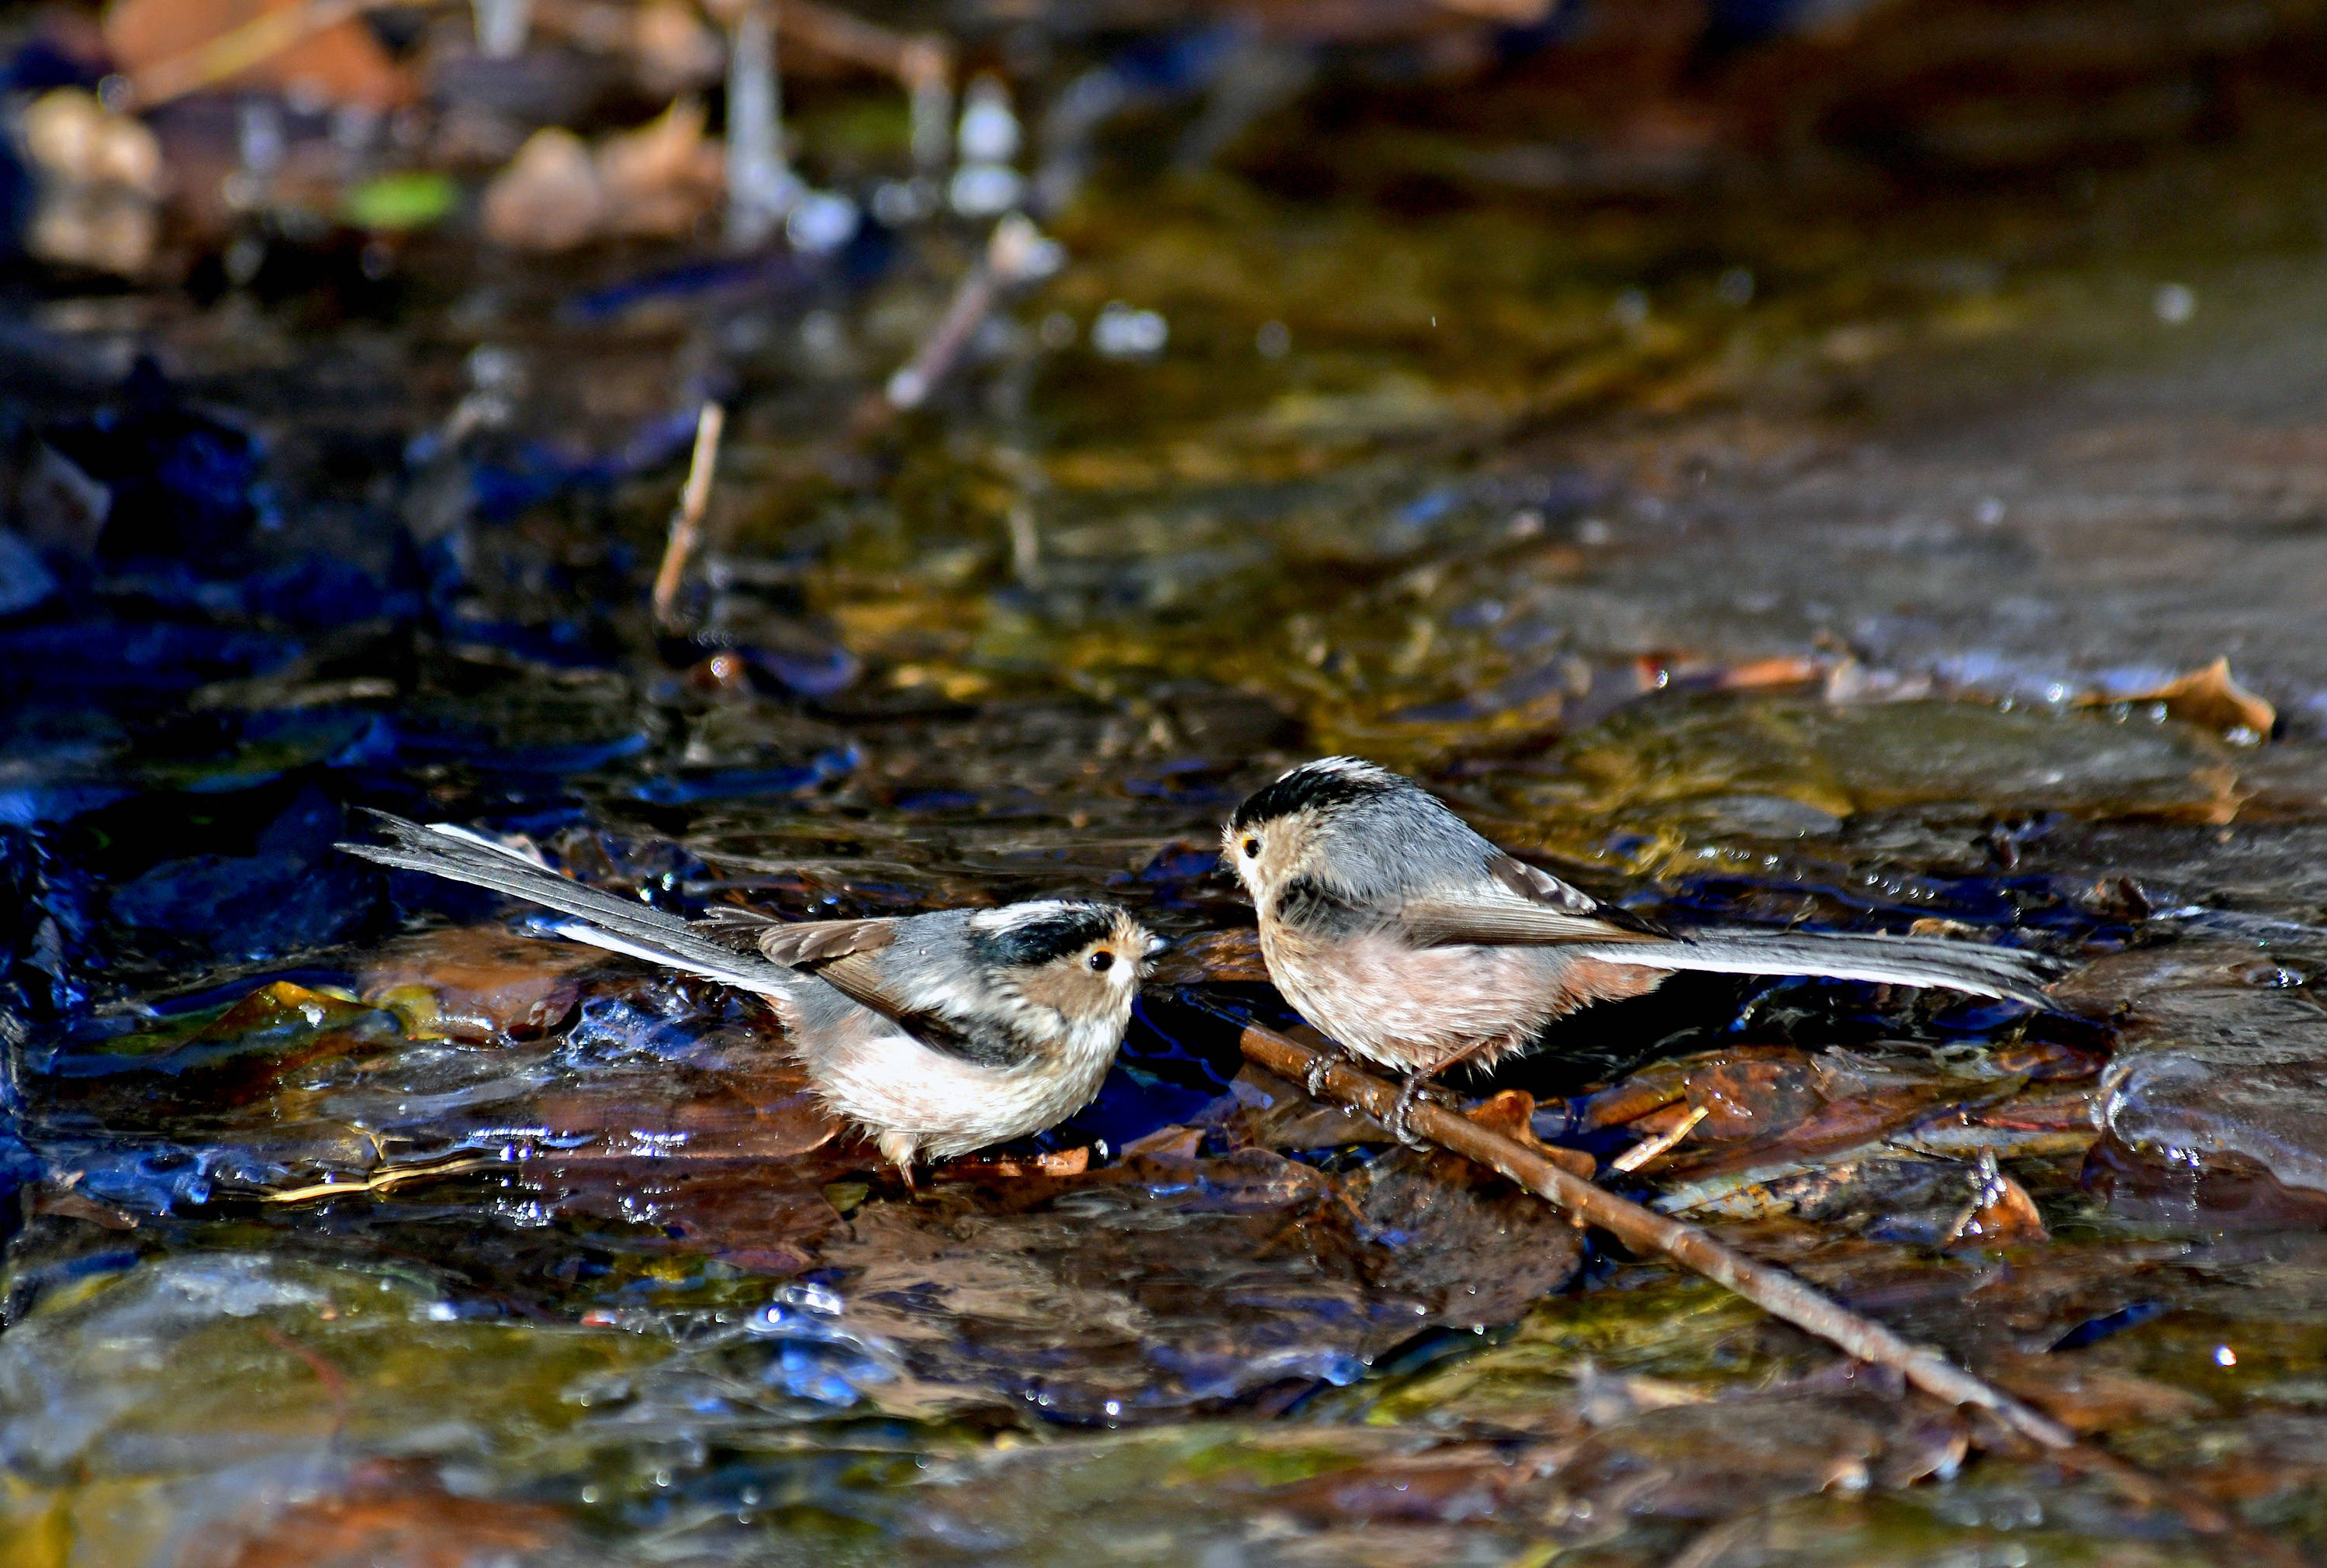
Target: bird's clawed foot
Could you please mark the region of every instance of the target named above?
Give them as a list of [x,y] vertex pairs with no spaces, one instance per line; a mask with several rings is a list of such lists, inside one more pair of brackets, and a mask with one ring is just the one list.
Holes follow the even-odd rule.
[[1311,1099],[1323,1099],[1322,1086],[1325,1076],[1335,1065],[1334,1058],[1323,1053],[1313,1054],[1304,1075],[1304,1087]]
[[1400,1144],[1409,1148],[1421,1149],[1430,1147],[1429,1141],[1416,1134],[1411,1127],[1411,1115],[1433,1073],[1426,1067],[1409,1073],[1405,1078],[1386,1123],[1387,1128]]
[[914,1162],[918,1151],[917,1141],[909,1134],[894,1130],[879,1134],[876,1140],[877,1146],[883,1157],[895,1168],[906,1186],[909,1195],[919,1196],[914,1170]]

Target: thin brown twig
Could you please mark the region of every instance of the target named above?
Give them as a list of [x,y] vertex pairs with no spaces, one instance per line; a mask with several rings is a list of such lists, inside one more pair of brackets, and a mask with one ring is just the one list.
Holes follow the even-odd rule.
[[[1949,1361],[1937,1350],[1910,1342],[1883,1325],[1839,1305],[1785,1271],[1746,1257],[1698,1227],[1668,1218],[1576,1177],[1506,1135],[1424,1101],[1412,1106],[1407,1125],[1432,1142],[1491,1169],[1579,1219],[1612,1233],[1637,1252],[1659,1254],[1732,1291],[1780,1320],[1829,1341],[1857,1359],[1894,1368],[1912,1386],[1949,1404],[1977,1407],[2063,1463],[2103,1479],[2136,1504],[2169,1506],[2196,1533],[2234,1536],[2264,1561],[2294,1562],[2279,1544],[2243,1529],[2220,1510],[2079,1440],[2067,1427]],[[1399,1098],[1397,1087],[1260,1025],[1247,1022],[1196,996],[1191,1003],[1241,1027],[1240,1050],[1255,1064],[1342,1105],[1387,1120]]]
[[1680,1123],[1665,1132],[1648,1138],[1621,1153],[1610,1162],[1612,1168],[1627,1172],[1636,1171],[1657,1159],[1682,1142],[1708,1114],[1705,1106],[1699,1106],[1691,1108]]
[[300,1360],[309,1368],[324,1389],[333,1411],[333,1436],[337,1436],[345,1427],[350,1406],[350,1393],[345,1377],[318,1351],[297,1341],[270,1324],[261,1324],[260,1335],[278,1349]]
[[702,522],[707,508],[724,428],[724,408],[716,402],[705,402],[700,412],[689,467],[678,503],[671,518],[667,545],[652,591],[651,604],[658,621],[668,622],[687,564],[699,545]]
[[431,1163],[397,1166],[373,1177],[344,1181],[329,1181],[264,1193],[264,1201],[275,1203],[304,1202],[350,1194],[381,1191],[407,1181],[431,1177],[458,1174],[505,1164],[500,1156],[461,1156]]
[[852,421],[853,434],[861,436],[874,433],[899,414],[920,406],[942,381],[1006,290],[1043,274],[1055,261],[1056,246],[1046,240],[1023,214],[1012,213],[998,220],[990,236],[985,256],[964,275],[942,316],[910,361],[891,377],[883,392],[866,399]]
[[859,415],[859,426],[878,426],[895,414],[918,407],[946,376],[965,346],[993,307],[999,293],[992,268],[981,260],[963,277],[941,318],[908,364],[892,375],[883,389]]
[[778,8],[785,38],[828,58],[892,76],[910,88],[932,80],[947,80],[952,70],[951,47],[944,39],[932,35],[909,35],[812,0],[783,0]]

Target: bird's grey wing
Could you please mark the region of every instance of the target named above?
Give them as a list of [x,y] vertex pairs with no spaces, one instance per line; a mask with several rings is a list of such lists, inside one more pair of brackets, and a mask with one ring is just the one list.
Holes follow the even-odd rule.
[[796,966],[820,966],[849,956],[877,951],[893,945],[897,938],[900,922],[892,919],[861,919],[788,923],[766,928],[757,935],[757,945],[763,955],[772,962]]
[[1041,1053],[1035,1045],[986,1016],[973,995],[949,996],[947,987],[906,984],[895,967],[881,960],[892,937],[875,945],[830,959],[802,966],[803,969],[867,1009],[885,1015],[929,1048],[981,1066],[1004,1068],[1024,1065]]
[[1670,933],[1640,917],[1600,901],[1554,876],[1507,854],[1497,854],[1486,863],[1484,876],[1455,886],[1430,889],[1406,897],[1398,904],[1398,923],[1410,940],[1420,946],[1563,944],[1582,941],[1610,943],[1645,942],[1668,938]]
[[718,938],[753,947],[772,962],[800,967],[856,952],[874,950],[895,943],[901,922],[893,918],[795,921],[780,916],[739,905],[713,904],[694,925]]
[[425,873],[532,902],[570,918],[557,928],[560,934],[577,941],[743,988],[780,1002],[799,984],[790,969],[715,943],[678,918],[631,899],[564,877],[512,849],[470,831],[444,825],[424,826],[382,812],[373,812],[391,845],[340,844],[338,849],[383,865]]
[[[980,1022],[974,987],[965,989],[967,978],[944,964],[896,963],[894,950],[908,922],[892,918],[782,923],[760,912],[722,907],[710,912],[721,924],[738,929],[757,928],[756,943],[765,957],[821,981],[856,1003],[891,1020],[930,1048],[986,1067],[1021,1066],[1037,1054],[1035,1049],[1000,1027]],[[937,929],[950,923],[949,916],[920,916],[911,922],[923,937],[915,951],[925,954],[929,943],[948,940]]]

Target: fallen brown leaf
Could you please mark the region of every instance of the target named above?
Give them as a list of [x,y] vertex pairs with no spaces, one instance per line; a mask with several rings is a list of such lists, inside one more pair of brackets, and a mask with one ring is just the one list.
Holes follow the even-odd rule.
[[1198,1155],[1204,1135],[1202,1128],[1168,1125],[1125,1145],[1122,1152],[1126,1156],[1135,1155],[1164,1160],[1194,1160]]
[[[1089,1169],[1090,1148],[1085,1146],[1027,1156],[967,1155],[942,1162],[931,1170],[930,1180],[1014,1180],[1031,1178],[1061,1178],[1083,1174]],[[1166,1130],[1185,1131],[1201,1141],[1201,1130]],[[1125,1154],[1134,1153],[1136,1145],[1126,1147]]]
[[360,976],[358,989],[368,1003],[397,1012],[413,1036],[486,1041],[505,1036],[523,1038],[540,1034],[566,1016],[579,994],[572,975],[597,960],[595,952],[571,943],[533,940],[515,936],[498,925],[441,929],[398,939],[381,948]]
[[2212,1409],[2211,1403],[2201,1395],[2122,1370],[2089,1365],[2072,1354],[2041,1353],[1994,1358],[1989,1369],[1995,1382],[2034,1404],[2073,1430],[2081,1433],[2104,1432],[2137,1422],[2171,1421],[2203,1414]]
[[1809,1058],[1789,1047],[1743,1047],[1657,1063],[1591,1097],[1584,1108],[1581,1125],[1589,1129],[1630,1125],[1644,1137],[1667,1132],[1694,1107],[1702,1107],[1706,1114],[1695,1136],[1707,1142],[1731,1142],[1766,1135],[1816,1114],[1823,1100]]
[[558,1142],[593,1134],[593,1154],[638,1154],[667,1159],[714,1158],[787,1159],[822,1148],[840,1134],[845,1125],[827,1114],[798,1068],[771,1055],[771,1060],[748,1069],[716,1071],[651,1069],[602,1073],[568,1089],[543,1095],[531,1116]]
[[69,1188],[41,1188],[31,1196],[32,1212],[85,1220],[109,1230],[125,1231],[138,1228],[137,1216]]
[[[299,17],[285,16],[279,29],[253,27],[284,14],[314,12],[316,0],[118,0],[106,14],[102,29],[108,54],[118,68],[139,85],[140,102],[204,88],[263,88],[291,90],[327,102],[386,110],[403,106],[415,97],[411,79],[391,59],[360,17],[346,16],[309,31]],[[221,61],[240,65],[211,79],[201,52],[220,45]],[[256,40],[261,32],[277,47],[239,47],[236,35]],[[224,57],[257,54],[245,64]]]
[[199,1535],[176,1561],[182,1568],[370,1568],[378,1563],[399,1568],[471,1568],[472,1564],[577,1545],[563,1514],[547,1506],[456,1497],[434,1489],[376,1495],[331,1497],[294,1504],[260,1526],[214,1529]]
[[1973,1241],[1991,1245],[2048,1240],[2050,1234],[2033,1199],[2010,1174],[2001,1170],[1993,1153],[1983,1151],[1977,1164],[1977,1187],[1973,1200],[1958,1220],[1948,1240],[1950,1245]]
[[535,1157],[514,1167],[510,1181],[545,1216],[578,1216],[642,1227],[629,1244],[660,1252],[715,1256],[745,1272],[779,1276],[798,1274],[818,1262],[820,1243],[845,1224],[824,1191],[843,1162],[836,1156],[780,1162],[706,1162],[687,1165],[650,1158]]
[[1511,1138],[1580,1178],[1590,1180],[1596,1171],[1596,1162],[1584,1152],[1548,1145],[1535,1135],[1531,1124],[1536,1104],[1528,1091],[1507,1088],[1464,1114],[1473,1122]]
[[718,203],[724,192],[724,156],[720,145],[705,137],[706,110],[701,101],[688,98],[674,101],[664,114],[645,126],[605,138],[595,150],[594,162],[604,201],[604,225],[611,233],[666,238],[684,236]]
[[2172,716],[2232,737],[2258,741],[2268,738],[2276,722],[2274,705],[2239,685],[2234,678],[2226,657],[2152,689],[2132,694],[2097,695],[2083,699],[2087,705],[2103,705],[2121,702],[2162,705]]
[[515,249],[553,252],[575,248],[598,235],[609,214],[610,203],[605,184],[587,146],[572,132],[553,126],[535,132],[487,188],[483,203],[483,226],[488,238],[497,245]]
[[1391,1456],[1283,1485],[1264,1495],[1263,1504],[1317,1525],[1338,1525],[1355,1521],[1448,1522],[1492,1517],[1506,1507],[1513,1492],[1534,1479],[1537,1467],[1485,1444],[1463,1444],[1412,1455]]

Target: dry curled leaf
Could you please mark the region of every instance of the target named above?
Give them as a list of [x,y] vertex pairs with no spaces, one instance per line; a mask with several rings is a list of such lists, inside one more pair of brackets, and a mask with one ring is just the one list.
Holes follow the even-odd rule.
[[552,252],[577,247],[597,235],[609,212],[609,199],[603,178],[585,144],[570,131],[553,126],[536,131],[489,185],[483,201],[484,231],[494,243],[511,248]]
[[285,13],[318,11],[310,0],[120,0],[106,13],[103,35],[112,61],[138,85],[141,100],[202,88],[262,88],[285,90],[326,103],[387,111],[412,100],[412,79],[392,59],[360,17],[348,17],[310,29],[303,19],[276,20]]
[[1583,1180],[1590,1180],[1596,1171],[1596,1162],[1584,1152],[1547,1144],[1535,1135],[1532,1125],[1535,1103],[1532,1096],[1524,1090],[1508,1089],[1499,1093],[1466,1113],[1470,1120],[1513,1140]]
[[706,110],[701,101],[688,98],[674,101],[664,114],[643,126],[607,137],[594,151],[594,163],[605,201],[605,226],[617,234],[668,238],[683,236],[716,204],[724,192],[724,155],[720,144],[705,137]]
[[2014,1178],[2002,1171],[1993,1153],[1983,1151],[1977,1159],[1975,1196],[1957,1221],[1948,1239],[1950,1245],[1967,1243],[1998,1245],[2049,1239],[2049,1232],[2032,1198]]
[[2248,743],[2268,738],[2277,717],[2273,705],[2237,683],[2226,656],[2210,665],[2149,689],[2128,694],[2117,693],[2098,695],[2085,699],[2089,705],[2126,703],[2162,705],[2171,716]]
[[1122,1152],[1126,1156],[1141,1156],[1162,1160],[1192,1161],[1197,1157],[1204,1134],[1201,1128],[1174,1125],[1163,1127],[1125,1145]]

